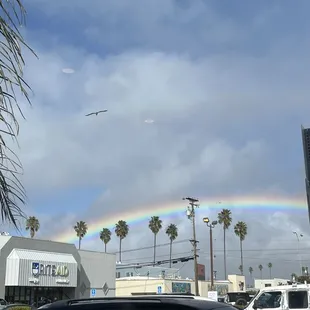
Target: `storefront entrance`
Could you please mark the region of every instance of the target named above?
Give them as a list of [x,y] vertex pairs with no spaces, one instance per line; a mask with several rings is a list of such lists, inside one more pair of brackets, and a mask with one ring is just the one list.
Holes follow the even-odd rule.
[[43,303],[50,302],[54,301],[68,298],[64,292],[64,288],[54,287],[28,287],[10,286],[6,287],[5,299],[10,303],[22,303],[39,306]]

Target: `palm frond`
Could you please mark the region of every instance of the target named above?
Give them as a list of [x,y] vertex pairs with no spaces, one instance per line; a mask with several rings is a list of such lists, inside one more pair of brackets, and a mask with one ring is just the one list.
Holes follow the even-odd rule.
[[0,196],[1,220],[11,222],[17,229],[17,218],[26,216],[19,206],[25,204],[26,195],[25,190],[19,179],[20,174],[22,174],[22,166],[18,159],[18,157],[6,144],[8,137],[18,143],[17,138],[19,131],[19,124],[15,113],[16,108],[24,119],[24,116],[17,100],[16,91],[19,91],[26,100],[31,104],[28,93],[31,89],[23,77],[23,70],[25,63],[22,51],[22,47],[27,49],[36,56],[34,52],[25,42],[18,27],[25,24],[25,20],[26,12],[20,0],[0,0],[0,98]]

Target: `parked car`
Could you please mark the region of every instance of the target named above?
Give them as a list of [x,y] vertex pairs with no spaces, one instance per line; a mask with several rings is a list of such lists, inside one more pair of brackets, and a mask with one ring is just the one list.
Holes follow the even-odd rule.
[[220,303],[216,301],[205,299],[205,298],[187,295],[144,295],[142,296],[119,297],[107,298],[98,298],[76,299],[72,299],[60,301],[45,305],[38,309],[65,310],[73,309],[78,310],[128,310],[126,309],[135,310],[181,310],[235,310],[235,308],[228,304]]

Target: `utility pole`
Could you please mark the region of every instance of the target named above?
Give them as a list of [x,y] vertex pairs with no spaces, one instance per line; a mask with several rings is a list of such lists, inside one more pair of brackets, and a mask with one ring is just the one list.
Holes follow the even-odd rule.
[[199,200],[194,198],[188,197],[184,198],[183,199],[183,200],[187,200],[189,203],[186,214],[187,214],[188,218],[192,221],[193,239],[191,240],[190,241],[193,247],[194,255],[194,270],[195,290],[195,296],[199,296],[198,276],[198,267],[197,256],[198,258],[197,251],[197,244],[198,242],[196,238],[195,216],[195,209],[199,207]]
[[217,224],[219,222],[215,221],[210,222],[210,220],[208,217],[204,217],[206,218],[203,218],[203,222],[206,223],[209,228],[210,242],[210,266],[211,284],[211,290],[215,289],[214,288],[214,268],[213,261],[214,263],[213,248],[213,229]]
[[303,275],[303,268],[302,264],[303,265],[300,253],[300,238],[304,237],[303,236],[303,234],[298,233],[295,231],[293,231],[293,234],[296,236],[297,240],[297,250],[298,254],[299,264],[301,275],[302,277]]
[[213,257],[213,239],[212,228],[211,224],[209,228],[210,234],[209,232],[210,238],[210,264],[211,280],[211,288],[213,291],[214,283],[214,274]]

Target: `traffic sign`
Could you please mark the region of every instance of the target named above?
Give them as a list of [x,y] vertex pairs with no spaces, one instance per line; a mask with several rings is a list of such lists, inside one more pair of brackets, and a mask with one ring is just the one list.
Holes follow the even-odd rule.
[[91,289],[91,296],[94,297],[96,296],[96,289]]
[[158,286],[157,289],[157,294],[161,294],[162,292],[162,286]]

